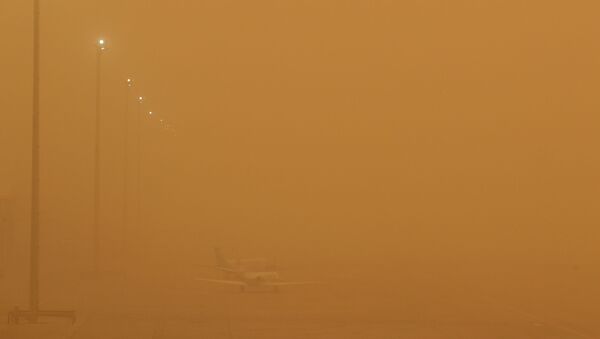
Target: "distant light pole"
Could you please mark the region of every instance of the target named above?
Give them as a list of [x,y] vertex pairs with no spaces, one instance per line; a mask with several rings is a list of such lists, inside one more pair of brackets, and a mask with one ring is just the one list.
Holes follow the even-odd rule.
[[144,97],[140,96],[138,98],[138,111],[136,115],[137,143],[136,151],[137,153],[137,165],[136,169],[137,189],[137,197],[136,201],[137,205],[137,215],[136,213],[137,221],[137,227],[139,228],[141,224],[141,161],[142,157],[141,144],[141,137],[142,131],[141,120],[143,108]]
[[106,48],[106,41],[103,39],[99,39],[97,43],[96,81],[96,98],[95,121],[94,161],[94,190],[93,233],[93,274],[99,274],[99,226],[100,194],[100,134],[101,112],[101,62],[102,56]]
[[128,232],[129,198],[128,176],[129,162],[129,123],[129,104],[131,97],[131,91],[135,81],[131,78],[127,78],[126,82],[127,86],[127,92],[126,105],[124,117],[124,146],[123,169],[123,222],[123,254],[124,254],[128,244]]

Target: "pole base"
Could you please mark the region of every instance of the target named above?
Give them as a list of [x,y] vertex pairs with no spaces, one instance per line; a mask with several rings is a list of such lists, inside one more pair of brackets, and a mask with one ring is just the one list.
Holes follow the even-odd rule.
[[69,319],[74,323],[76,320],[76,316],[75,311],[51,310],[39,310],[35,311],[29,310],[21,310],[17,307],[13,308],[15,309],[8,313],[8,323],[19,324],[22,319],[26,320],[30,323],[36,323],[40,317],[46,317],[65,318]]

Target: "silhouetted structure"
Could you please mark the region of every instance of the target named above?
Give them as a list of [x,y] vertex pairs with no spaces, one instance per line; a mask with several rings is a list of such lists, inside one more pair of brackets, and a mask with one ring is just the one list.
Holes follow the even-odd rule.
[[39,19],[40,11],[39,0],[33,0],[33,96],[32,129],[32,181],[31,204],[30,258],[30,281],[29,310],[20,310],[17,306],[13,311],[9,312],[8,318],[8,322],[18,323],[22,317],[30,322],[37,322],[39,317],[65,317],[75,321],[75,311],[43,311],[39,309],[39,198],[39,60],[40,38]]

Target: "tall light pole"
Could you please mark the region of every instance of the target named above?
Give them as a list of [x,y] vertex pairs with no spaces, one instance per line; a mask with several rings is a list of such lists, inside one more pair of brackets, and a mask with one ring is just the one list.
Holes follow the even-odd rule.
[[31,218],[30,247],[30,294],[29,307],[32,314],[32,321],[37,321],[37,315],[39,311],[39,71],[40,29],[39,25],[40,7],[39,0],[34,0],[33,19],[33,96],[32,135],[32,153]]
[[97,43],[96,81],[96,98],[95,121],[94,161],[94,200],[93,223],[93,274],[99,274],[99,227],[100,193],[100,134],[101,112],[101,62],[102,56],[106,48],[106,41],[103,39],[99,39]]
[[40,144],[39,131],[39,120],[40,106],[39,104],[40,84],[40,5],[39,0],[33,0],[33,50],[32,61],[33,65],[32,78],[32,141],[31,188],[31,204],[30,255],[29,307],[29,310],[20,310],[17,306],[8,315],[8,321],[18,323],[22,317],[33,323],[37,322],[39,317],[62,317],[69,318],[75,321],[75,311],[40,310],[39,305],[39,250],[40,246],[39,199],[39,148]]
[[136,213],[137,221],[137,227],[139,228],[141,224],[141,161],[142,157],[141,146],[141,138],[142,132],[141,119],[143,112],[143,107],[144,97],[140,96],[138,98],[138,111],[136,115],[137,142],[136,146],[137,160],[136,172],[137,186],[137,195],[136,200],[137,206],[137,215]]
[[131,91],[135,81],[131,78],[127,78],[126,82],[127,88],[127,92],[126,105],[124,117],[124,138],[123,145],[124,149],[123,166],[123,226],[123,240],[122,238],[123,255],[125,255],[128,243],[128,232],[129,198],[128,200],[129,192],[129,184],[128,180],[129,164],[129,124],[129,104],[131,97]]

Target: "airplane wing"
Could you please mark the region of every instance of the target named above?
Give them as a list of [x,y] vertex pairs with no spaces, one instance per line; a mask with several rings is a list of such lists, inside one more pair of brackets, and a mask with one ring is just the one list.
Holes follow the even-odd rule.
[[230,285],[243,286],[247,286],[247,284],[245,282],[233,280],[225,280],[211,279],[199,278],[194,279],[198,281],[210,282],[220,284]]
[[232,273],[239,273],[243,271],[239,269],[234,269],[216,265],[197,265],[197,267],[206,268],[216,269],[222,271]]
[[263,263],[269,261],[265,258],[242,258],[244,259],[240,259],[236,260],[236,262],[245,263]]
[[240,273],[241,271],[242,270],[236,269],[234,269],[220,266],[216,266],[217,269],[221,271],[232,273]]
[[312,281],[297,282],[289,281],[278,281],[274,282],[265,282],[260,285],[275,287],[284,286],[304,285],[320,284],[318,283],[320,282]]

